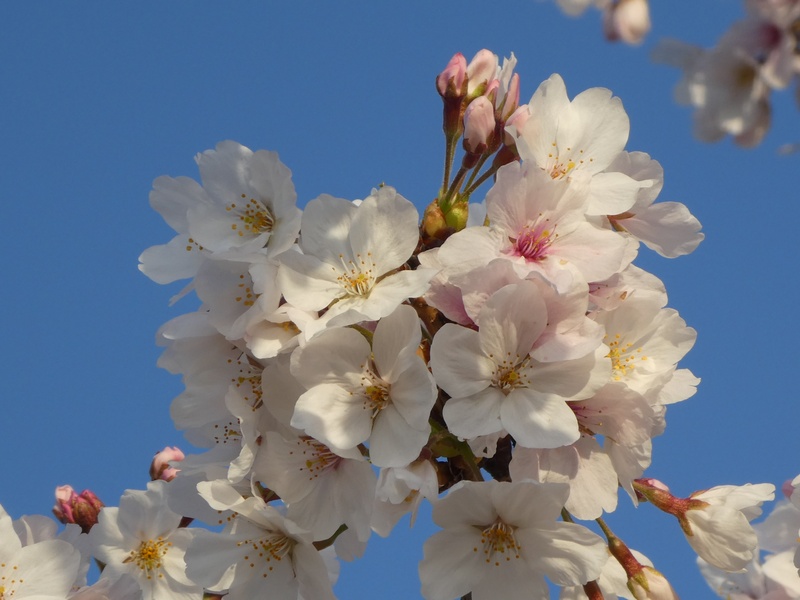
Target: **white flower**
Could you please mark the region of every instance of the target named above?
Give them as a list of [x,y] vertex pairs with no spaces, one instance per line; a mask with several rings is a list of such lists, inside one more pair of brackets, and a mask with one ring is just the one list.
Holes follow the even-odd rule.
[[[413,204],[388,187],[375,190],[360,205],[330,196],[322,196],[308,203],[302,218],[301,252],[289,251],[280,256],[279,285],[287,301],[302,310],[328,310],[314,331],[318,331],[327,326],[346,325],[365,320],[376,320],[388,315],[408,297],[422,296],[435,272],[427,269],[399,270],[411,256],[418,243],[418,213]],[[306,336],[312,337],[310,324]]]
[[529,482],[509,483],[492,481],[487,482],[460,482],[442,499],[434,504],[433,519],[443,530],[426,541],[420,569],[423,596],[428,600],[451,600],[471,592],[473,600],[536,600],[550,598],[545,576],[558,585],[581,584],[598,577],[608,557],[604,541],[583,526],[556,521],[568,494],[566,485]]
[[651,249],[666,257],[671,258],[687,254],[693,251],[704,238],[704,234],[700,232],[701,224],[681,202],[654,202],[663,185],[663,170],[660,164],[642,152],[622,152],[609,167],[626,174],[637,180],[651,180],[656,182],[652,187],[640,190],[632,207],[624,213],[608,216],[614,229],[625,232],[640,240]]
[[225,597],[231,600],[249,600],[256,598],[296,599],[298,595],[315,600],[334,600],[325,562],[313,545],[310,534],[282,515],[275,507],[267,505],[260,497],[244,498],[227,483],[218,481],[200,483],[197,488],[211,507],[221,511],[232,510],[236,515],[222,533],[214,533],[204,530],[193,530],[193,538],[186,553],[187,575],[208,589],[219,592],[227,591]]
[[11,518],[0,505],[0,600],[21,600],[28,598],[35,600],[64,600],[78,578],[81,559],[81,553],[68,542],[58,539],[45,539],[24,545],[15,530]]
[[199,202],[190,207],[187,214],[190,232],[196,241],[213,253],[235,250],[243,253],[261,251],[268,256],[274,256],[286,250],[294,243],[299,230],[301,212],[296,206],[296,196],[289,169],[281,163],[276,153],[262,150],[255,152],[233,141],[219,142],[214,150],[208,150],[196,156],[205,192],[210,202]]
[[101,577],[114,579],[126,573],[134,577],[144,593],[143,600],[159,600],[167,598],[178,600],[200,600],[203,589],[188,579],[185,574],[184,554],[191,534],[184,528],[179,528],[182,517],[168,508],[165,495],[166,481],[158,480],[149,483],[146,491],[138,490],[127,490],[121,498],[119,507],[106,507],[100,512],[98,522],[92,529],[89,535],[95,550],[95,557],[106,565]]
[[315,540],[324,540],[333,535],[342,524],[346,524],[361,541],[366,541],[370,534],[370,523],[375,493],[376,477],[371,466],[357,449],[333,451],[322,443],[306,436],[298,436],[288,439],[279,433],[271,431],[265,434],[266,451],[259,452],[253,468],[254,476],[266,487],[275,491],[288,506],[287,516],[312,534]]
[[712,565],[726,571],[742,571],[752,559],[756,551],[757,537],[749,521],[761,514],[760,504],[773,499],[775,487],[771,484],[748,484],[743,486],[720,486],[692,494],[689,499],[689,508],[685,512],[681,524],[688,541],[697,554]]
[[739,145],[750,146],[757,144],[766,132],[770,122],[769,87],[760,75],[759,66],[755,57],[748,56],[741,43],[741,30],[733,29],[720,41],[718,46],[708,51],[676,40],[663,40],[653,53],[654,60],[684,69],[684,77],[676,88],[675,95],[677,103],[694,107],[694,135],[702,141],[715,143],[729,133]]
[[405,467],[381,469],[378,482],[371,526],[374,531],[383,537],[387,537],[400,518],[405,514],[411,512],[410,525],[413,526],[419,506],[424,497],[433,502],[438,498],[439,488],[437,473],[435,468],[430,460],[421,459]]
[[150,197],[151,205],[178,234],[170,243],[146,249],[140,257],[140,270],[157,283],[166,283],[195,276],[199,268],[210,256],[231,251],[245,254],[255,252],[272,257],[288,249],[295,241],[299,231],[301,211],[296,207],[296,196],[289,169],[281,163],[276,153],[265,151],[255,152],[233,141],[219,142],[215,150],[209,150],[196,156],[204,186],[186,177],[172,178],[163,176],[156,179]]
[[444,417],[451,432],[465,440],[506,429],[522,447],[552,448],[572,443],[579,438],[578,422],[566,400],[587,398],[603,385],[609,375],[609,362],[602,357],[608,352],[602,347],[577,359],[547,362],[537,360],[534,345],[547,327],[548,312],[539,289],[532,281],[502,287],[487,301],[480,313],[478,331],[448,323],[436,334],[431,350],[431,366],[438,385],[451,396],[444,408]]
[[640,44],[651,27],[648,0],[617,0],[605,8],[603,16],[604,31],[607,38],[612,41],[620,40],[629,44]]
[[423,361],[416,354],[421,338],[420,323],[415,310],[402,304],[390,315],[380,320],[374,332],[372,347],[362,334],[350,328],[325,330],[293,354],[292,373],[308,390],[298,399],[291,425],[334,448],[351,449],[365,442],[369,443],[371,461],[379,467],[398,467],[407,465],[416,459],[430,434],[429,417],[437,395],[435,384]]
[[613,97],[611,91],[603,88],[593,88],[583,91],[570,101],[562,78],[555,74],[539,86],[528,105],[530,116],[517,134],[516,144],[523,162],[530,166],[536,165],[556,181],[564,179],[574,182],[581,182],[589,187],[587,213],[595,215],[622,213],[631,207],[639,190],[655,183],[647,180],[637,181],[625,174],[610,169],[612,162],[624,148],[628,138],[630,126],[628,117],[619,98]]
[[519,277],[526,278],[532,273],[540,273],[561,292],[594,281],[602,281],[625,268],[635,255],[629,240],[614,232],[594,225],[586,216],[587,187],[582,182],[552,181],[550,176],[535,166],[522,166],[518,163],[511,163],[498,170],[496,183],[487,194],[486,203],[490,226],[467,228],[449,237],[436,254],[436,260],[449,271],[450,277],[485,265],[498,258],[510,261]]

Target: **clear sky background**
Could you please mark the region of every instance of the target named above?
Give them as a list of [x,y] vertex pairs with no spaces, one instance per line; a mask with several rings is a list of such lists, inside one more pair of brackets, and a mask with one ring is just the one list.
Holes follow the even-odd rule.
[[[144,488],[151,456],[166,445],[186,445],[169,420],[169,403],[182,390],[180,379],[158,369],[154,332],[164,321],[195,308],[190,301],[168,308],[168,300],[182,285],[159,287],[136,270],[142,249],[169,241],[173,233],[147,204],[152,182],[159,175],[198,177],[192,156],[226,139],[277,152],[292,171],[301,206],[322,193],[360,199],[383,181],[423,208],[436,194],[442,162],[441,105],[433,80],[457,50],[470,57],[482,47],[518,58],[524,101],[554,71],[564,76],[570,96],[592,86],[608,87],[621,98],[632,122],[628,150],[643,150],[662,163],[667,178],[660,199],[684,202],[703,223],[706,239],[691,256],[668,261],[643,248],[637,263],[665,281],[672,305],[699,333],[696,347],[682,363],[703,379],[697,396],[668,410],[666,434],[655,441],[654,462],[647,474],[664,480],[680,495],[715,485],[783,481],[800,473],[797,284],[800,155],[778,156],[779,145],[800,140],[800,120],[789,91],[775,97],[773,129],[759,148],[745,151],[728,142],[704,146],[691,137],[690,110],[674,105],[671,94],[679,72],[649,62],[649,50],[658,38],[673,36],[709,47],[744,10],[737,0],[673,0],[653,3],[653,31],[643,48],[610,45],[602,39],[598,12],[571,20],[543,1],[273,2],[242,1],[36,2],[8,0],[0,4],[0,250],[2,261],[0,396],[3,412],[0,440],[0,503],[13,515],[50,512],[55,485],[90,488],[112,506],[126,488]],[[363,560],[343,566],[337,593],[342,600],[419,598],[416,567],[432,527],[425,513],[412,532],[403,520],[389,540],[373,537]],[[673,519],[646,505],[634,511],[625,497],[607,522],[632,546],[649,556],[686,600],[713,598],[694,565],[694,556]]]

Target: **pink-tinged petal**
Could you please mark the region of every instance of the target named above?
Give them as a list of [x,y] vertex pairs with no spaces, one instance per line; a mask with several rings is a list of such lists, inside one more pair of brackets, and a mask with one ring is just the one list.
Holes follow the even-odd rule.
[[603,88],[590,88],[577,95],[572,101],[567,111],[559,120],[558,138],[559,150],[568,148],[584,150],[583,156],[593,159],[590,164],[585,163],[590,172],[597,173],[605,169],[624,148],[627,142],[630,128],[630,122],[619,98],[613,96],[610,90]]
[[529,103],[530,117],[525,124],[517,141],[517,146],[524,161],[532,161],[540,167],[544,168],[556,142],[560,116],[569,104],[569,100],[564,82],[560,75],[554,74],[540,84]]
[[467,397],[453,397],[445,405],[443,411],[444,418],[451,432],[459,437],[467,439],[500,431],[503,427],[501,420],[501,405],[504,401],[505,397],[502,391],[495,387],[487,387],[486,389]]
[[573,443],[580,437],[577,420],[574,414],[563,398],[522,388],[514,390],[502,403],[500,410],[502,425],[521,446],[535,448],[553,448]]
[[622,383],[613,382],[605,386],[590,398],[572,403],[572,407],[583,426],[595,433],[612,439],[616,442],[628,446],[635,446],[645,443],[650,439],[654,420],[654,412],[645,398]]
[[473,269],[482,267],[492,259],[498,257],[505,242],[503,232],[486,226],[466,228],[449,237],[445,243],[439,248],[438,257],[441,263],[445,265],[458,265],[459,273],[465,273]]
[[602,281],[619,272],[631,261],[628,257],[628,241],[620,235],[608,230],[599,229],[587,222],[578,224],[569,235],[559,239],[558,249],[553,252],[557,260],[566,260],[574,264],[580,271],[586,281]]
[[537,285],[529,281],[524,281],[517,284],[506,286],[494,293],[485,304],[479,315],[478,319],[481,348],[486,355],[495,357],[498,362],[506,359],[510,354],[513,361],[515,356],[517,361],[524,359],[531,350],[535,342],[548,324],[548,314],[544,300]]
[[652,185],[650,181],[638,181],[625,174],[618,172],[602,172],[594,175],[589,183],[590,191],[590,201],[587,208],[587,215],[615,215],[628,211],[636,202],[639,191]]
[[675,202],[659,202],[645,208],[636,210],[633,216],[619,221],[620,226],[640,240],[651,249],[668,258],[672,258],[691,253],[704,238],[704,234],[700,232],[701,224],[689,211],[685,205]]
[[604,385],[608,382],[611,376],[611,361],[605,356],[608,351],[607,346],[601,346],[592,353],[580,358],[572,360],[547,363],[537,363],[532,366],[532,387],[541,392],[558,395],[567,400],[578,400],[591,396]]
[[365,398],[334,384],[319,384],[308,390],[298,399],[291,422],[292,427],[299,429],[330,446],[344,449],[353,448],[369,438],[372,424],[372,415],[365,402]]
[[470,396],[479,392],[489,386],[494,375],[495,363],[482,354],[478,332],[453,324],[446,324],[437,332],[432,345],[430,362],[437,384],[451,396],[456,398]]

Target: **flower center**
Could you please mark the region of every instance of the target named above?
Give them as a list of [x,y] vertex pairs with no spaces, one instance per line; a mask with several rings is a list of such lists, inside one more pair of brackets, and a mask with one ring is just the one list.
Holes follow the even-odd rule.
[[610,358],[612,362],[613,375],[612,376],[614,381],[621,381],[623,377],[629,375],[634,369],[636,360],[647,360],[647,356],[641,354],[642,350],[641,346],[634,351],[631,351],[633,344],[629,343],[623,345],[620,334],[616,334],[614,340],[608,344],[610,350],[606,357]]
[[[147,579],[152,579],[155,573],[160,570],[163,564],[162,558],[168,550],[171,543],[159,536],[157,539],[153,540],[142,541],[137,549],[130,552],[129,556],[123,562],[127,563],[132,562],[136,564],[141,570],[145,572]],[[157,577],[163,577],[163,573],[158,573]]]
[[579,149],[576,153],[571,147],[567,147],[564,152],[566,157],[561,159],[561,154],[555,141],[550,144],[553,149],[548,155],[548,167],[545,168],[553,179],[562,179],[569,175],[572,170],[588,161],[593,163],[593,158],[586,158],[583,149]]
[[273,562],[280,563],[288,555],[290,559],[294,544],[293,540],[281,532],[267,532],[267,535],[259,539],[249,539],[237,542],[237,547],[250,546],[252,550],[243,556],[244,563],[252,569],[258,568],[261,572],[261,578],[267,578],[270,572],[274,570]]
[[309,474],[309,480],[314,479],[328,471],[336,469],[343,459],[334,453],[325,445],[309,437],[304,436],[300,440],[300,444],[306,447],[301,451],[305,459],[305,467]]
[[239,367],[237,375],[231,378],[231,383],[235,386],[242,397],[251,407],[254,411],[263,404],[262,376],[261,369],[252,365],[243,355],[236,361]]
[[241,440],[242,434],[238,427],[240,424],[238,420],[235,423],[232,419],[224,423],[215,423],[213,426],[213,435],[215,443],[218,444],[226,445],[230,442],[233,444],[241,444]]
[[237,303],[241,303],[245,306],[250,307],[254,305],[257,296],[251,288],[249,278],[247,280],[244,274],[240,274],[235,293],[236,294],[234,298]]
[[236,215],[239,223],[232,223],[231,229],[237,232],[239,237],[243,237],[246,235],[256,236],[262,233],[269,233],[273,230],[275,223],[274,217],[268,208],[267,208],[259,201],[253,198],[247,198],[247,194],[240,194],[244,205],[233,203],[226,206],[226,211],[230,212]]
[[512,359],[509,352],[507,357],[496,365],[492,381],[493,386],[499,388],[506,396],[515,389],[520,388],[528,388],[530,385],[530,380],[528,376],[530,356],[526,356],[523,358],[517,355]]
[[391,403],[390,394],[390,385],[377,376],[372,368],[362,365],[361,384],[363,388],[364,401],[363,408],[371,411],[373,420],[377,414]]
[[516,254],[525,258],[529,261],[542,261],[547,257],[548,249],[558,236],[555,232],[556,226],[550,226],[549,219],[544,219],[543,222],[538,222],[533,225],[527,225],[519,234],[517,238],[514,242],[514,249]]
[[374,271],[376,266],[373,261],[370,253],[368,252],[365,258],[361,254],[357,254],[355,260],[351,260],[345,261],[343,255],[339,256],[343,267],[337,279],[347,296],[356,296],[361,297],[368,296],[375,283],[376,277]]
[[[519,559],[521,546],[517,542],[514,535],[515,528],[505,523],[498,518],[493,524],[481,531],[481,540],[482,550],[485,556],[485,562],[488,564],[494,563],[495,566],[499,566],[503,562],[508,562],[512,559]],[[478,552],[479,548],[474,546],[473,551]]]

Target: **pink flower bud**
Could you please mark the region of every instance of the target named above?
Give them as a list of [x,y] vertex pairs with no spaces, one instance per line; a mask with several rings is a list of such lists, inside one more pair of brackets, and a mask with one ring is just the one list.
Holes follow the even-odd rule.
[[464,116],[464,133],[463,144],[466,151],[475,154],[482,154],[488,147],[495,130],[495,123],[494,106],[486,96],[479,96],[467,106]]
[[445,68],[437,77],[436,82],[437,89],[441,97],[462,98],[466,92],[465,88],[467,72],[467,65],[465,57],[460,52],[453,56],[448,64]]
[[467,67],[468,85],[468,96],[471,97],[482,95],[490,80],[495,78],[498,66],[498,56],[486,49],[482,49],[472,59]]
[[162,451],[158,452],[154,457],[150,467],[150,475],[152,480],[156,480],[161,479],[167,481],[171,481],[176,476],[179,469],[170,466],[170,462],[181,462],[185,457],[184,453],[177,447],[165,447]]
[[520,89],[520,79],[518,74],[514,73],[511,78],[502,107],[502,114],[503,120],[506,120],[517,111],[519,105]]
[[604,31],[607,39],[611,41],[622,41],[629,44],[640,44],[651,27],[649,12],[649,6],[647,0],[617,0],[604,11]]
[[56,503],[53,508],[53,512],[57,519],[64,524],[73,523],[78,524],[84,533],[88,533],[97,521],[97,516],[104,505],[94,493],[89,490],[85,490],[78,495],[70,485],[56,487]]
[[[524,105],[518,107],[514,112],[507,120],[505,124],[504,138],[504,142],[507,146],[511,147],[515,146],[516,141],[529,118],[530,114],[528,105]],[[513,128],[513,133],[509,132],[509,128]]]

